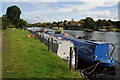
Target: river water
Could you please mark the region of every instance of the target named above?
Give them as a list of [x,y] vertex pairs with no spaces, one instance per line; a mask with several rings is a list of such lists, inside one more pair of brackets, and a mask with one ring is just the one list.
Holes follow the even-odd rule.
[[[80,31],[74,30],[65,30],[62,32],[67,33],[69,33],[69,35],[79,36],[83,37],[86,36],[90,39],[93,40],[97,40],[104,41],[109,43],[113,43],[114,44],[116,48],[112,56],[116,61],[116,74],[114,76],[107,73],[108,74],[104,74],[105,76],[103,77],[108,78],[113,78],[117,79],[120,78],[120,63],[119,65],[120,61],[120,54],[119,56],[120,50],[120,39],[119,41],[120,37],[120,32],[101,32],[97,31],[91,32]],[[111,52],[113,48],[111,45],[110,48],[110,52]]]

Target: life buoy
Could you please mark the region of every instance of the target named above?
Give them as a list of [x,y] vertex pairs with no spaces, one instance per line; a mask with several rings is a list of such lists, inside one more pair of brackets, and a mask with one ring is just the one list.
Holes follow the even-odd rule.
[[62,33],[63,36],[68,36],[70,34],[66,33]]

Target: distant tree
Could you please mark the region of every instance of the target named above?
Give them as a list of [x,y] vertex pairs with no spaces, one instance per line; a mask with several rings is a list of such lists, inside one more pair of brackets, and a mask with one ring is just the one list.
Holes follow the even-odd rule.
[[35,25],[38,27],[42,27],[42,23],[39,22]]
[[2,17],[0,17],[0,30],[2,30]]
[[84,20],[86,19],[82,19],[78,22],[83,25],[84,25]]
[[61,23],[60,22],[59,27],[64,27],[63,23]]
[[84,28],[95,29],[95,21],[92,19],[94,18],[88,17],[84,20]]
[[20,10],[17,6],[13,5],[15,6],[11,6],[7,8],[7,13],[6,11],[7,18],[12,19],[16,19],[20,18],[21,11]]
[[116,26],[116,21],[108,20],[108,22],[110,22],[112,26]]
[[53,22],[53,24],[57,24],[57,22]]
[[64,25],[64,29],[67,29],[67,24],[68,26],[67,20],[64,20],[63,25]]
[[18,20],[18,25],[16,25],[20,27],[18,28],[22,28],[26,27],[27,23],[25,20],[21,19]]
[[[9,23],[6,25],[11,25],[8,27],[14,27],[15,26],[17,28],[22,28],[26,26],[27,24],[28,23],[24,20],[20,18],[21,12],[20,8],[19,8],[15,5],[13,6],[11,6],[7,8],[6,15],[3,15],[3,21],[6,21],[4,23]],[[8,22],[8,21],[9,21],[10,22]]]
[[2,29],[4,30],[9,27],[10,22],[10,18],[9,20],[6,15],[3,15],[2,18]]
[[106,26],[111,26],[112,24],[112,23],[107,21],[106,24]]
[[103,20],[98,19],[100,20],[96,21],[96,30],[99,30],[100,26],[103,26],[102,21]]
[[53,24],[52,27],[57,27],[57,24]]
[[46,23],[46,24],[49,29],[51,27],[51,23],[49,22]]
[[2,28],[4,31],[7,27],[7,23],[3,21],[2,22]]
[[120,29],[120,21],[117,21],[116,23],[116,27]]
[[47,25],[44,21],[44,23],[42,23],[42,27],[47,27]]

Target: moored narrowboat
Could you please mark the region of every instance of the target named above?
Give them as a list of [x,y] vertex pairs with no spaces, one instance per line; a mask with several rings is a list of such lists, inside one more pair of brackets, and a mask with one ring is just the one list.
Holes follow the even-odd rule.
[[95,63],[99,61],[101,61],[100,65],[107,67],[111,67],[116,65],[115,64],[114,59],[110,56],[113,54],[110,54],[109,50],[109,45],[111,44],[103,42],[99,42],[87,40],[78,39],[71,36],[67,36],[59,34],[49,33],[47,34],[57,37],[61,37],[63,39],[71,41],[74,45],[75,46],[79,47],[78,48],[78,56],[81,60],[82,59],[87,62],[91,63]]

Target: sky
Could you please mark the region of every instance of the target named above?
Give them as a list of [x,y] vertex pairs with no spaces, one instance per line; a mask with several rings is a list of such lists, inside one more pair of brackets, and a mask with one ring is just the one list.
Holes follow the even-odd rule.
[[0,4],[2,4],[1,8],[0,9],[2,9],[2,13],[1,11],[0,16],[1,16],[6,13],[6,9],[10,6],[15,5],[19,7],[22,12],[20,17],[30,23],[45,22],[62,21],[66,20],[70,21],[72,18],[76,21],[78,21],[87,17],[91,17],[95,20],[102,19],[106,19],[106,20],[110,19],[114,21],[117,21],[118,19],[118,1],[116,0],[109,0],[109,3],[108,0],[74,0],[74,2],[69,0],[63,0],[65,1],[59,0],[27,0],[2,0],[2,2]]

